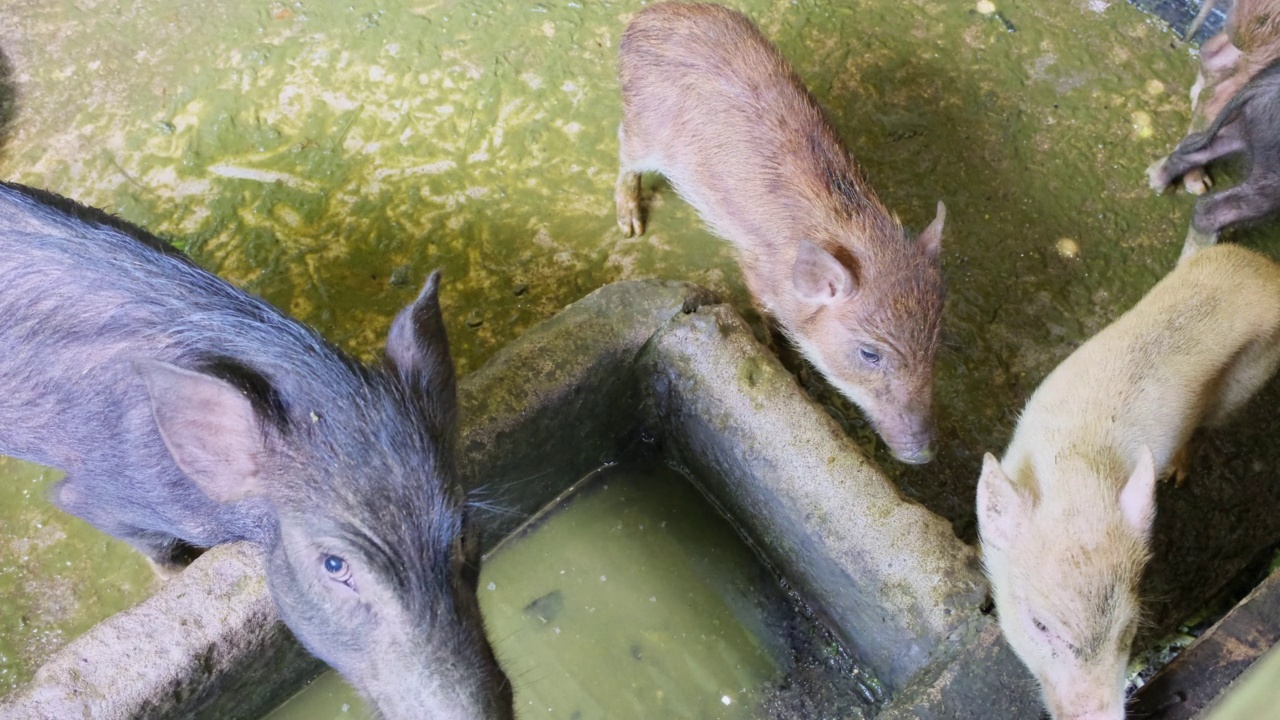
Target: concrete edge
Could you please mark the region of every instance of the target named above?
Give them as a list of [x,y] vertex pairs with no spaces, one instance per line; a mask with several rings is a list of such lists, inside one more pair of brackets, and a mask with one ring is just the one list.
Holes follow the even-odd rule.
[[821,408],[799,390],[793,377],[757,342],[744,322],[728,307],[714,305],[676,319],[656,335],[642,361],[647,393],[673,453],[728,513],[748,529],[750,539],[830,624],[857,658],[869,665],[891,689],[902,687],[946,649],[972,632],[986,592],[974,549],[961,542],[944,519],[900,495],[896,487]]
[[141,604],[114,615],[64,647],[38,670],[32,682],[0,704],[0,717],[44,720],[244,717],[257,708],[279,702],[322,668],[322,664],[303,650],[280,623],[263,575],[264,555],[258,547],[244,542],[213,548]]
[[1154,720],[1190,720],[1204,715],[1255,662],[1280,643],[1280,570],[1273,572],[1230,611],[1149,680],[1135,695],[1130,711],[1134,716]]

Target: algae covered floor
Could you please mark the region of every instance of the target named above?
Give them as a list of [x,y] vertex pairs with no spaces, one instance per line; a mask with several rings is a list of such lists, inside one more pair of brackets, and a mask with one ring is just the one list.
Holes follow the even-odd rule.
[[[532,324],[605,282],[642,277],[689,279],[718,291],[745,313],[751,308],[731,254],[661,182],[644,237],[624,239],[614,226],[612,200],[619,107],[613,60],[621,30],[640,1],[424,0],[184,3],[176,0],[7,0],[0,16],[0,178],[40,186],[107,209],[173,240],[206,266],[305,320],[360,358],[375,358],[393,313],[412,298],[432,267],[444,269],[443,305],[459,369],[467,373]],[[1024,399],[1054,364],[1138,298],[1175,260],[1191,210],[1187,196],[1151,196],[1141,171],[1176,142],[1187,122],[1195,58],[1160,22],[1120,0],[1006,0],[984,15],[973,3],[951,0],[750,0],[726,3],[749,13],[794,62],[885,202],[914,230],[931,220],[937,199],[948,204],[943,263],[951,288],[937,382],[941,455],[934,464],[909,470],[891,462],[849,405],[803,379],[913,496],[924,499],[972,539],[971,497],[982,451],[1002,448]],[[1207,457],[1239,478],[1263,477],[1278,458],[1251,453],[1270,429],[1262,424],[1235,444],[1213,441]],[[34,493],[0,506],[0,532],[26,534],[28,513],[53,513]],[[82,594],[68,606],[79,622],[91,622],[117,608]],[[60,576],[76,580],[107,575],[122,561],[105,554]],[[10,662],[10,677],[28,677],[55,638]],[[0,542],[0,573],[26,562]],[[28,606],[51,600],[11,582]],[[1254,235],[1246,241],[1274,252],[1277,238]],[[1205,542],[1192,527],[1177,537],[1188,545]],[[1182,582],[1222,582],[1209,569]],[[1193,484],[1185,503],[1208,503]],[[90,529],[66,535],[99,541]],[[22,481],[5,465],[3,483]]]

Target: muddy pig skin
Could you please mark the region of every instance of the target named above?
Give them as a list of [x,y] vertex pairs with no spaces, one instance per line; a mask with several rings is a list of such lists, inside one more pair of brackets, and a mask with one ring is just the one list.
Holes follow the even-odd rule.
[[1149,556],[1156,478],[1165,476],[1195,427],[1222,424],[1272,376],[1280,360],[1280,265],[1240,246],[1219,245],[1194,254],[1154,287],[1135,307],[1075,351],[1046,378],[1029,400],[1002,461],[986,454],[976,495],[981,547],[1004,637],[1040,683],[1047,706],[1056,720],[1117,720],[1124,717],[1125,669],[1141,611],[1137,585]]
[[[1204,131],[1250,80],[1280,57],[1280,0],[1235,0],[1229,8],[1224,30],[1204,43],[1200,49],[1201,67],[1190,93],[1192,114],[1188,137]],[[1161,191],[1180,179],[1189,192],[1199,195],[1207,191],[1210,183],[1204,167],[1210,159],[1184,157],[1185,169],[1177,174],[1165,164],[1168,158],[1160,160],[1147,170],[1152,188]],[[1196,22],[1201,22],[1213,4],[1213,0],[1206,0]],[[1194,29],[1189,29],[1188,36],[1194,34]]]
[[455,377],[437,297],[439,275],[433,273],[418,299],[396,317],[389,335],[386,367],[363,367],[281,312],[197,267],[177,250],[137,227],[43,191],[0,183],[0,452],[60,469],[67,475],[52,492],[59,507],[132,544],[159,566],[171,567],[185,549],[247,539],[264,547],[267,555],[267,580],[284,621],[306,647],[345,675],[390,720],[512,718],[512,693],[484,635],[476,594],[479,558],[465,519],[452,443],[456,411]]
[[640,172],[661,172],[716,233],[734,244],[744,276],[756,301],[823,376],[861,409],[899,461],[922,464],[932,458],[932,382],[944,297],[939,248],[945,211],[939,202],[936,220],[917,238],[912,238],[878,200],[817,105],[785,59],[744,15],[719,6],[670,2],[653,5],[638,12],[623,34],[618,55],[624,117],[619,131],[621,168],[616,191],[618,223],[627,236],[644,232],[640,201]]

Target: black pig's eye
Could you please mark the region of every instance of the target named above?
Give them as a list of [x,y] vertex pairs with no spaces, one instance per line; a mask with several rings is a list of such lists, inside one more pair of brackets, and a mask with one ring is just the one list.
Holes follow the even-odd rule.
[[333,579],[346,584],[350,584],[351,574],[349,565],[346,560],[338,556],[332,555],[326,555],[323,560],[323,565],[325,570]]
[[878,365],[881,361],[881,356],[878,354],[866,348],[859,348],[859,355],[863,361],[871,365]]
[[1043,633],[1047,633],[1047,626],[1042,622],[1038,619],[1034,618],[1032,620],[1034,626],[1039,632]]

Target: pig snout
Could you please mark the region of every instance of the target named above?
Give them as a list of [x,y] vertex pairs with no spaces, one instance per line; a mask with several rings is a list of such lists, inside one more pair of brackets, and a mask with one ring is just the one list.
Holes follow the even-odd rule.
[[1112,680],[1110,672],[1098,674],[1087,672],[1083,673],[1069,673],[1064,676],[1059,675],[1057,683],[1044,683],[1046,701],[1054,720],[1125,720],[1124,684],[1122,671],[1115,673],[1116,678]]
[[934,436],[931,412],[925,411],[891,417],[887,422],[877,424],[877,429],[896,459],[907,464],[926,464],[936,456],[932,441]]
[[1051,714],[1055,720],[1125,720],[1125,712],[1122,704],[1117,703],[1101,709],[1097,709],[1084,712],[1069,712],[1058,708]]
[[907,464],[927,464],[936,456],[932,444],[931,437],[927,436],[921,440],[913,440],[907,444],[897,445],[890,443],[891,452],[896,459]]

